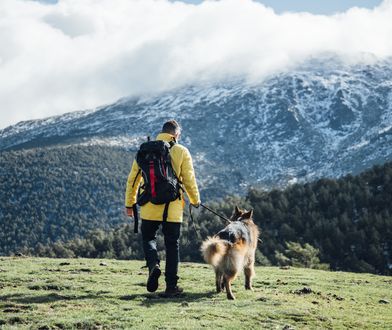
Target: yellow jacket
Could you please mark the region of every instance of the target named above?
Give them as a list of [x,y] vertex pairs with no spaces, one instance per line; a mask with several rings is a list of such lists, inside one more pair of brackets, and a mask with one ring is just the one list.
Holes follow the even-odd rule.
[[[170,151],[172,166],[177,176],[182,183],[191,204],[195,204],[199,203],[200,199],[191,156],[187,148],[179,144],[175,144]],[[137,175],[139,171],[139,167],[136,161],[134,160],[127,182],[125,201],[125,207],[132,207],[136,202],[138,189],[142,181],[142,175]],[[140,219],[149,220],[162,221],[165,204],[156,205],[149,202],[141,207]],[[167,222],[182,222],[183,214],[183,209],[185,204],[182,192],[181,193],[181,199],[178,199],[170,203],[168,213]],[[166,133],[160,133],[155,139],[169,142],[174,140],[174,136]]]

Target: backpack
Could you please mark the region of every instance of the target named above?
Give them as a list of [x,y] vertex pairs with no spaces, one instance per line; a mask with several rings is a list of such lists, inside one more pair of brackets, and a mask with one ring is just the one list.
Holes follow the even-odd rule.
[[171,163],[170,150],[175,144],[174,141],[170,143],[159,140],[154,141],[149,141],[142,143],[136,156],[136,161],[143,176],[144,184],[139,190],[137,204],[141,206],[149,202],[159,205],[160,204],[166,204],[164,218],[164,222],[167,217],[167,209],[169,203],[181,197],[180,191],[181,187],[180,182],[175,173]]

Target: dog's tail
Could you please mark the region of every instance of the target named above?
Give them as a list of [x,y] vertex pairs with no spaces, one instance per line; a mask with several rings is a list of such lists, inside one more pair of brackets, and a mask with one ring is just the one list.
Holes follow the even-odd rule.
[[231,245],[231,243],[225,240],[223,240],[217,237],[209,237],[202,243],[201,250],[201,251],[205,261],[209,264],[213,265],[215,267],[219,264],[223,256],[224,256]]

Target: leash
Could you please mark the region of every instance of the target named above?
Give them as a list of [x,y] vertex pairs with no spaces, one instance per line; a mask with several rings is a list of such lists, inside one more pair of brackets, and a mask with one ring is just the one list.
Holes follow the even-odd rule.
[[[195,223],[192,212],[192,207],[197,208],[190,203],[189,204],[189,213],[191,221],[193,225],[194,231],[196,232],[196,236],[197,234],[199,240],[201,240],[201,236],[199,232],[198,232],[196,228]],[[205,205],[201,203],[199,205],[209,211],[223,220],[228,221],[226,222],[232,223],[232,221],[224,216],[219,214],[215,211]],[[262,241],[259,237],[258,240],[261,244],[262,242]],[[188,243],[189,241],[189,235],[188,236]],[[188,232],[189,233],[189,229]]]
[[[195,223],[192,212],[192,207],[194,207],[190,202],[189,205],[189,214],[192,224],[194,230],[199,241],[200,240],[201,242],[202,238],[199,232],[196,228]],[[187,244],[189,244],[189,228],[188,231]]]
[[209,211],[220,218],[230,223],[232,222],[231,220],[219,214],[210,208],[205,205],[201,203],[200,202],[200,206],[201,206]]
[[139,221],[138,211],[137,206],[135,203],[132,208],[133,208],[134,218],[134,233],[138,233]]
[[[192,212],[192,207],[197,208],[199,207],[193,206],[190,202],[189,204],[189,213],[190,219],[192,223],[192,226],[199,240],[202,240],[201,236],[199,232],[196,227],[194,218]],[[218,213],[207,206],[201,203],[199,205],[220,218],[225,221],[231,223],[232,221],[220,214],[218,214]],[[189,235],[188,236],[188,243],[189,241]],[[188,232],[189,233],[189,229]]]

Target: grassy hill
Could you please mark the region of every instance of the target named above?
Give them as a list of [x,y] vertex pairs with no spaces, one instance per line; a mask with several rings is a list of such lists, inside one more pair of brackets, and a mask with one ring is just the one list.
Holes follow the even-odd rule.
[[243,276],[234,282],[235,301],[228,301],[224,294],[217,295],[214,291],[214,274],[208,265],[183,262],[180,267],[181,283],[186,293],[181,297],[174,299],[161,298],[157,293],[147,293],[145,286],[147,272],[142,261],[130,261],[83,259],[58,259],[2,257],[0,261],[0,329],[109,329],[118,328],[153,329],[196,329],[207,328],[238,329],[337,329],[344,328],[367,329],[390,329],[392,324],[392,277],[338,272],[330,272],[296,268],[284,269],[273,267],[257,267],[253,293],[243,289]]

